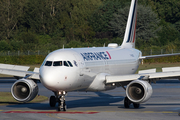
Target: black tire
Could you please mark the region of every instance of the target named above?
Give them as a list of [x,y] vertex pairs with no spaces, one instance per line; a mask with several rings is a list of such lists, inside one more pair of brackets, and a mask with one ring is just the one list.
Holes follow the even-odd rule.
[[59,105],[57,111],[61,111],[61,109]]
[[55,107],[56,104],[56,100],[55,96],[51,96],[49,100],[49,103],[51,107]]
[[134,103],[133,104],[134,108],[139,108],[140,106],[140,104]]
[[63,111],[66,111],[67,107],[66,109],[66,105],[65,100],[63,106]]
[[131,103],[131,101],[127,98],[129,97],[125,97],[124,100],[124,106],[125,108],[129,108]]

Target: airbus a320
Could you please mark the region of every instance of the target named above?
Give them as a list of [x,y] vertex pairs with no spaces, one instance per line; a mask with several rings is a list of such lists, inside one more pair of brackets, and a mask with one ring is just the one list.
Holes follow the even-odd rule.
[[104,91],[114,89],[117,87],[121,87],[125,88],[126,96],[124,100],[124,104],[125,108],[129,108],[131,103],[135,108],[139,108],[140,103],[146,102],[151,96],[153,92],[151,85],[151,82],[154,82],[163,78],[178,78],[180,75],[178,71],[180,70],[179,68],[169,68],[165,69],[161,72],[156,73],[155,69],[149,70],[141,71],[137,74],[134,74],[137,70],[142,59],[146,59],[169,56],[180,55],[180,53],[174,54],[153,55],[149,56],[142,56],[142,52],[136,49],[135,48],[136,29],[137,11],[137,0],[132,0],[125,32],[123,43],[119,46],[115,43],[111,43],[106,47],[79,48],[61,49],[54,51],[47,55],[45,59],[40,68],[35,68],[34,71],[28,71],[29,67],[23,66],[12,65],[4,64],[0,64],[0,74],[6,74],[18,77],[24,77],[16,81],[12,86],[11,91],[12,95],[17,101],[26,102],[30,101],[36,97],[38,93],[38,87],[35,81],[39,80],[46,88],[55,94],[49,98],[49,103],[51,107],[55,107],[56,103],[58,103],[58,111],[66,111],[65,97],[68,92],[75,91]]

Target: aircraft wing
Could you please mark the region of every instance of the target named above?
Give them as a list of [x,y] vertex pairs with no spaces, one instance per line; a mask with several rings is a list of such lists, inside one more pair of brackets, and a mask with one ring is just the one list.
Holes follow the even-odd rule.
[[162,72],[156,72],[156,69],[152,69],[139,71],[139,73],[137,74],[124,75],[114,76],[106,76],[106,82],[107,84],[114,83],[128,82],[128,83],[134,80],[150,80],[152,82],[156,82],[157,80],[171,78],[175,78],[179,79],[180,77],[180,67],[168,67],[166,68],[162,68]]
[[27,70],[31,67],[25,66],[14,65],[4,64],[0,64],[0,74],[9,75],[17,77],[26,77],[28,74],[29,78],[34,79],[40,80],[39,79],[39,68],[35,68],[34,71],[29,71]]
[[168,54],[154,55],[146,56],[142,56],[138,59],[148,59],[155,58],[164,57],[175,56],[180,55],[180,53],[176,53],[172,54]]

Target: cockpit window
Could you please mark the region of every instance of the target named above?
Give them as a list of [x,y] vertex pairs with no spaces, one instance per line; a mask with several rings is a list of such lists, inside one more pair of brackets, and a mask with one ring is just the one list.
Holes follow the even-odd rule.
[[62,61],[64,62],[64,66],[65,66],[69,67],[68,63],[66,61]]
[[51,66],[52,65],[52,61],[46,61],[45,66]]
[[53,63],[53,66],[60,66],[73,67],[72,63],[69,61],[46,61],[45,64],[45,66],[52,66]]
[[62,61],[54,61],[53,66],[62,66]]
[[69,61],[67,61],[70,66],[73,67],[72,63]]
[[74,64],[77,68],[78,67],[77,63],[74,59]]

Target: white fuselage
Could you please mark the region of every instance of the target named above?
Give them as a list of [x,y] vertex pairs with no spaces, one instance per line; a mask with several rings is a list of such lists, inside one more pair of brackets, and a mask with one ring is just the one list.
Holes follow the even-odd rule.
[[138,58],[142,55],[140,51],[133,48],[129,49],[124,49],[120,47],[116,48],[104,47],[100,47],[96,48],[94,47],[92,48],[82,48],[64,49],[60,49],[53,52],[48,55],[45,59],[41,67],[40,68],[40,79],[43,85],[50,90],[55,92],[66,91],[87,91],[91,90],[94,91],[92,89],[88,89],[89,87],[95,79],[96,76],[101,73],[111,75],[120,75],[131,74],[135,73],[138,68],[140,62]]

